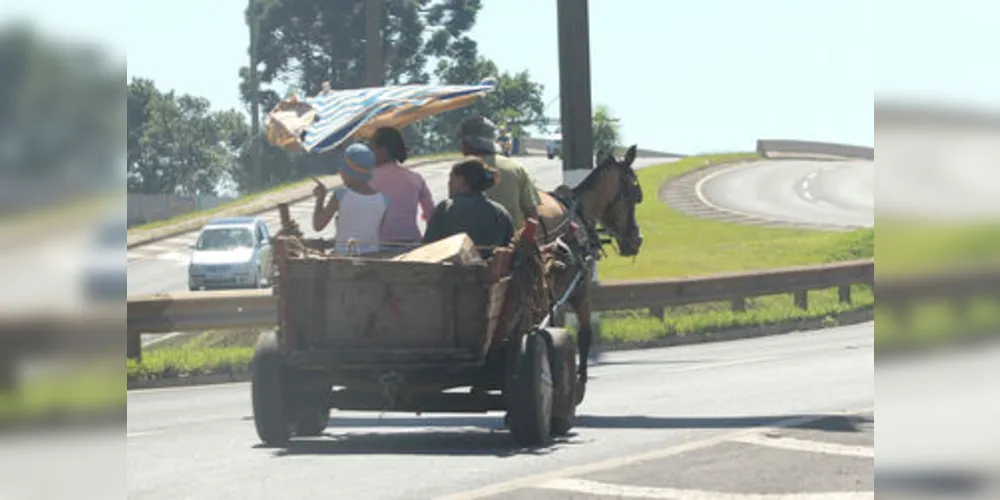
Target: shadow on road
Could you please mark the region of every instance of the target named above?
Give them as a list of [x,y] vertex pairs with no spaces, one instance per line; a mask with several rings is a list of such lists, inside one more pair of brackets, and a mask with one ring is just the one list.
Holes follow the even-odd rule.
[[279,457],[301,455],[359,455],[382,454],[446,455],[491,456],[501,458],[524,455],[546,455],[572,443],[572,435],[554,440],[549,447],[531,448],[519,447],[512,442],[509,432],[503,427],[501,418],[497,415],[403,417],[384,418],[339,416],[335,413],[324,436],[317,438],[294,440],[284,449],[276,450],[274,456]]
[[[501,458],[525,455],[547,455],[565,447],[583,442],[571,433],[569,437],[557,439],[549,447],[527,448],[515,446],[508,431],[503,428],[499,417],[490,415],[435,417],[387,418],[380,421],[376,418],[334,416],[324,437],[294,440],[284,449],[276,450],[273,456],[280,457],[302,455],[356,455],[389,454],[491,456]],[[800,417],[813,417],[813,415],[787,415],[736,417],[666,417],[644,416],[585,416],[578,417],[576,424],[577,429],[682,429],[735,429],[772,426],[779,422]],[[873,424],[873,418],[868,416],[832,415],[790,428],[838,432],[862,432]]]

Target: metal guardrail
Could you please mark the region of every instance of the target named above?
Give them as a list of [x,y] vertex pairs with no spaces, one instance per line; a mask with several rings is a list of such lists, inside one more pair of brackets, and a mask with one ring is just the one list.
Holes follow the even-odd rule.
[[[734,273],[703,277],[647,281],[624,281],[600,284],[593,298],[593,311],[607,311],[648,308],[652,314],[662,317],[664,308],[668,306],[724,301],[731,301],[736,311],[746,310],[746,299],[759,296],[793,293],[796,306],[808,309],[808,291],[838,287],[841,302],[850,302],[850,286],[858,284],[874,285],[874,260],[861,260],[840,263],[761,271]],[[130,358],[141,359],[140,334],[274,327],[277,319],[275,298],[269,290],[205,292],[184,292],[131,297],[128,302],[128,354]]]
[[759,139],[757,143],[757,152],[762,156],[767,157],[769,153],[798,154],[808,156],[824,156],[857,159],[875,161],[875,149],[870,147],[812,141],[792,140],[779,140]]

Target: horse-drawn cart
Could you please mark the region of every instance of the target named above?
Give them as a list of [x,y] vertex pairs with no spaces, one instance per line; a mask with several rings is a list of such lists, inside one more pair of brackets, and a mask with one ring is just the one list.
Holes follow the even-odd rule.
[[[327,427],[331,409],[412,412],[507,412],[506,422],[516,443],[538,446],[570,431],[577,407],[584,398],[593,332],[590,324],[589,277],[601,252],[598,223],[616,240],[620,255],[636,256],[643,240],[635,219],[635,206],[642,201],[642,191],[632,167],[637,146],[630,147],[622,161],[607,153],[579,186],[552,193],[540,193],[539,222],[530,221],[508,248],[496,249],[489,261],[474,263],[419,262],[329,255],[322,251],[330,242],[304,239],[282,204],[282,229],[274,242],[274,292],[277,297],[279,329],[260,335],[253,358],[252,391],[254,418],[259,437],[267,444],[282,445],[292,437],[318,435]],[[427,116],[466,106],[495,87],[494,79],[471,86],[438,86],[416,85],[323,92],[311,98],[283,100],[268,116],[268,141],[286,150],[325,153],[348,140],[367,137],[379,126],[401,127]],[[577,344],[564,330],[548,327],[565,303],[581,318]]]
[[534,224],[520,232],[510,247],[498,249],[490,259],[469,264],[419,262],[338,256],[321,252],[322,241],[302,239],[287,216],[287,207],[283,207],[283,229],[275,239],[275,291],[278,307],[278,330],[262,334],[255,348],[252,377],[253,414],[258,435],[267,445],[283,445],[293,436],[316,436],[326,429],[331,409],[344,410],[412,412],[473,412],[506,411],[511,436],[520,445],[545,445],[551,437],[566,434],[572,427],[576,404],[576,344],[564,329],[546,328],[552,303],[545,289],[546,257],[534,238]]

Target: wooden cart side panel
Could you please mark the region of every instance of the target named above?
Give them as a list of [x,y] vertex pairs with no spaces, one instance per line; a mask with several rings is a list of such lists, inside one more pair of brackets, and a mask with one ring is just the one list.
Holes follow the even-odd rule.
[[301,258],[289,260],[288,271],[290,284],[287,293],[297,331],[307,345],[317,348],[460,348],[480,353],[486,341],[488,322],[488,270],[483,266],[459,266],[406,262],[344,259]]

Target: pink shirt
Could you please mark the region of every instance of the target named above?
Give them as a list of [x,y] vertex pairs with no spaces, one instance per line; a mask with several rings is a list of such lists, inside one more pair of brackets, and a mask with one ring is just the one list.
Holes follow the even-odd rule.
[[401,166],[395,162],[389,162],[375,168],[369,186],[388,197],[388,208],[384,223],[381,227],[380,241],[401,241],[410,242],[419,241],[422,237],[416,219],[418,203],[422,209],[424,220],[433,212],[434,206],[432,196],[422,176]]

